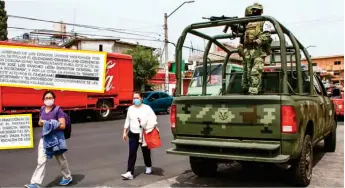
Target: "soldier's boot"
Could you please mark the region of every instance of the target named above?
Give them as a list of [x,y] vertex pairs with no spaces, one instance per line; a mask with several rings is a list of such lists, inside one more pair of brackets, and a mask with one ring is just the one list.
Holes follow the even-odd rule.
[[258,93],[258,88],[252,87],[250,87],[248,91],[250,95],[257,95]]

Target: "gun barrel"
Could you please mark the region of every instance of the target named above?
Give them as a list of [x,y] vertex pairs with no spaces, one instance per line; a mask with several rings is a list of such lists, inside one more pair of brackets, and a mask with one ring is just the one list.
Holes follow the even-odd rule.
[[207,19],[211,21],[223,20],[227,19],[231,19],[238,18],[237,16],[231,17],[227,17],[223,15],[224,16],[219,17],[215,16],[212,16],[208,18],[206,17],[202,17],[202,19]]

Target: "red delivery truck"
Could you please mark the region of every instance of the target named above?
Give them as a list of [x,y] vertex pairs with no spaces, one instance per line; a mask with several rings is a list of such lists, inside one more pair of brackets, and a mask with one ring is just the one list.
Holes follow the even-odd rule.
[[[134,89],[133,86],[133,68],[132,57],[129,55],[114,53],[107,53],[106,68],[105,89],[104,93],[94,93],[58,90],[53,90],[56,95],[56,104],[62,107],[66,112],[83,111],[87,111],[91,112],[96,116],[98,120],[106,120],[110,118],[113,113],[125,113],[127,109],[132,103],[132,98]],[[44,89],[37,89],[13,87],[0,86],[0,114],[9,114],[32,113],[33,117],[37,117],[40,107],[43,105],[42,96],[45,91]],[[30,45],[20,43],[0,42],[0,45],[25,46],[29,47],[50,48],[57,48],[55,47],[46,47]]]

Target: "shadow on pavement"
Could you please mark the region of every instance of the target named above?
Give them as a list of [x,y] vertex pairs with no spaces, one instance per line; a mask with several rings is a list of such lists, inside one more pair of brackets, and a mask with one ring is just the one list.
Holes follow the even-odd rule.
[[[85,178],[85,175],[79,174],[72,174],[73,181],[72,182],[69,186],[77,185],[80,182]],[[55,180],[54,180],[45,186],[46,187],[54,187],[59,186],[59,182],[61,181],[62,177],[60,176],[58,177],[56,177]]]
[[326,153],[323,146],[324,146],[324,142],[323,141],[319,143],[314,147],[313,163],[313,167],[314,167],[319,163]]
[[[160,176],[164,176],[164,170],[162,168],[152,167],[152,174],[149,175]],[[140,175],[145,173],[146,167],[144,166],[138,166],[135,168],[135,172],[134,176],[136,177]]]
[[[171,187],[290,187],[294,185],[288,183],[292,181],[286,177],[287,174],[285,170],[279,168],[274,165],[262,166],[258,165],[248,168],[242,168],[240,163],[233,163],[228,165],[223,164],[219,165],[218,171],[215,177],[209,178],[200,178],[195,175],[191,171],[187,171],[176,178],[177,182],[172,184]],[[323,147],[323,143],[319,143],[314,149],[314,167],[322,159],[325,154]]]
[[96,122],[100,122],[111,121],[116,120],[125,119],[126,116],[125,115],[115,114],[110,117],[106,120],[98,120],[93,116],[94,115],[89,113],[91,112],[87,112],[77,111],[79,112],[74,112],[70,114],[71,119],[72,123],[83,123]]
[[[90,112],[86,112],[78,111],[79,112],[74,112],[70,114],[71,119],[72,123],[81,123],[98,122],[102,122],[118,120],[125,119],[126,117],[126,115],[120,114],[113,114],[109,119],[105,120],[98,120],[91,114],[90,116]],[[169,115],[167,113],[157,113],[157,116]]]

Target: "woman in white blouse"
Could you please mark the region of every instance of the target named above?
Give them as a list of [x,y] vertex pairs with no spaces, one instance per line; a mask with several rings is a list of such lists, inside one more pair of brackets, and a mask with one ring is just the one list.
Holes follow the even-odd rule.
[[142,132],[146,125],[152,120],[156,122],[157,117],[151,107],[142,103],[143,95],[136,92],[133,97],[133,101],[134,105],[133,105],[128,108],[126,121],[125,122],[123,134],[123,140],[129,142],[129,153],[127,169],[127,173],[120,175],[125,179],[133,179],[134,171],[135,164],[137,156],[137,151],[140,144],[143,155],[144,161],[146,168],[145,174],[152,174],[152,169],[151,154],[150,150],[144,143]]

